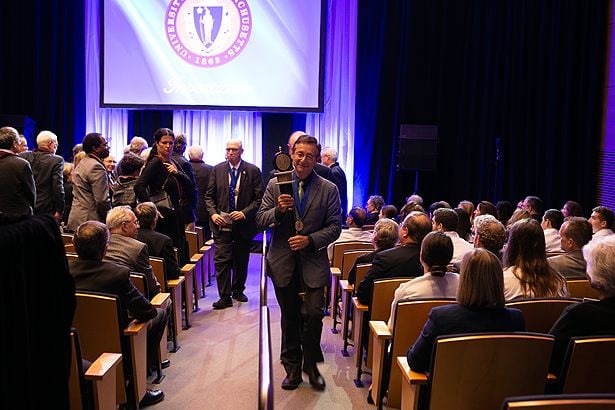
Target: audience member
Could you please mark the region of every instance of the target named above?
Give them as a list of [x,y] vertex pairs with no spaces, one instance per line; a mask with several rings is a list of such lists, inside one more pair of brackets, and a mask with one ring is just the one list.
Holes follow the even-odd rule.
[[512,215],[513,211],[514,211],[514,207],[511,202],[503,200],[497,202],[495,206],[497,211],[497,215],[496,216],[502,224],[506,224]]
[[390,219],[381,219],[375,223],[372,241],[374,247],[374,251],[362,255],[357,258],[354,265],[350,268],[348,279],[349,283],[354,285],[356,280],[356,269],[359,264],[372,263],[373,260],[376,254],[382,251],[393,248],[397,243],[399,239],[399,225],[394,221]]
[[422,242],[420,255],[420,259],[424,274],[405,283],[399,286],[394,295],[394,299],[391,305],[391,311],[388,323],[389,328],[393,329],[395,318],[395,312],[398,302],[404,299],[419,298],[455,298],[457,291],[459,276],[455,273],[449,272],[447,267],[451,262],[453,255],[453,249],[454,245],[450,237],[441,232],[434,231],[426,235]]
[[187,201],[181,202],[183,216],[184,218],[185,230],[194,231],[195,215],[195,209],[197,205],[197,192],[195,179],[191,163],[184,157],[184,155],[187,145],[187,140],[185,134],[176,134],[176,137],[174,143],[172,157],[181,167],[192,183],[192,188],[183,194]]
[[86,154],[76,167],[73,173],[73,202],[68,222],[68,227],[72,232],[82,223],[89,220],[105,221],[106,213],[111,207],[109,196],[109,187],[106,168],[101,160],[109,155],[109,146],[105,138],[99,133],[91,133],[86,135],[83,141],[83,150]]
[[108,155],[107,157],[103,159],[103,164],[104,164],[107,171],[108,178],[109,180],[109,184],[112,185],[116,182],[118,173],[117,175],[116,168],[117,162],[114,156],[112,155]]
[[561,248],[565,253],[561,255],[553,256],[547,259],[549,265],[561,274],[567,279],[586,279],[586,263],[582,251],[583,246],[587,244],[592,238],[592,229],[591,225],[585,218],[581,217],[571,216],[562,224],[559,232],[561,236]]
[[503,287],[502,265],[497,257],[487,250],[478,248],[466,254],[462,262],[457,295],[457,304],[453,304],[434,308],[430,312],[421,334],[408,351],[407,358],[411,369],[418,372],[429,371],[432,358],[432,353],[437,337],[468,333],[495,332],[508,332],[525,331],[525,322],[522,312],[517,309],[506,308]]
[[474,219],[474,228],[475,232],[474,237],[474,247],[487,249],[495,255],[501,260],[503,259],[502,250],[507,239],[506,230],[503,224],[493,215],[480,215]]
[[506,224],[506,229],[509,230],[512,226],[512,225],[520,220],[531,218],[530,213],[526,210],[522,208],[517,208],[515,210],[510,218]]
[[[158,257],[164,259],[165,273],[165,280],[179,279],[180,274],[180,270],[178,266],[171,238],[161,233],[154,231],[158,220],[158,212],[154,203],[150,202],[145,202],[137,205],[135,209],[135,214],[139,222],[139,227],[136,239],[146,244],[149,256]],[[136,155],[130,154],[136,157]]]
[[495,216],[497,219],[498,213],[497,215],[497,210],[493,204],[494,203],[492,203],[488,201],[480,201],[477,205],[475,210],[474,213],[474,218],[480,215],[484,215],[489,214]]
[[613,235],[613,228],[615,217],[614,213],[610,208],[603,206],[598,206],[592,209],[592,213],[589,219],[589,221],[592,226],[593,236],[592,240],[599,240],[604,238],[604,237]]
[[72,149],[72,155],[73,163],[75,163],[75,167],[76,167],[75,158],[76,157],[78,153],[83,152],[83,147],[82,143],[77,143],[79,144],[75,144]]
[[23,134],[19,134],[19,139],[18,154],[19,154],[23,152],[28,151],[28,142],[26,138]]
[[[142,157],[145,162],[147,160],[147,156],[143,157],[141,154],[148,148],[148,142],[143,138],[138,136],[134,136],[131,140],[128,146],[125,147],[123,154],[125,155],[129,152]],[[122,171],[122,159],[116,164],[116,175],[126,175]],[[149,151],[146,153],[149,154]]]
[[149,253],[147,245],[137,239],[139,228],[139,221],[129,206],[120,206],[112,209],[107,213],[106,224],[110,233],[109,241],[104,261],[109,262],[113,262],[127,267],[132,271],[145,274],[148,284],[150,298],[161,292],[161,286],[153,272],[152,268],[149,262]]
[[121,160],[122,164],[121,173],[114,184],[112,185],[113,201],[113,206],[122,206],[127,205],[134,209],[137,203],[137,198],[134,188],[145,161],[139,156],[129,151]]
[[6,222],[18,220],[33,214],[36,198],[36,191],[34,178],[30,164],[25,160],[17,155],[19,134],[13,127],[2,127],[0,130],[0,174],[3,176],[0,179],[0,222]]
[[463,257],[463,255],[474,248],[472,244],[459,237],[459,234],[456,232],[458,223],[458,216],[455,211],[449,208],[439,208],[434,211],[432,218],[432,229],[443,233],[452,239],[453,248],[452,263],[460,262]]
[[532,219],[533,219],[540,223],[542,219],[543,207],[543,202],[539,197],[535,196],[527,196],[523,201],[522,208],[529,212]]
[[518,298],[564,297],[568,296],[568,292],[565,278],[547,264],[544,235],[539,223],[532,219],[525,219],[515,223],[510,230],[508,242],[504,255],[504,292],[506,300]]
[[340,236],[335,241],[328,245],[327,250],[329,260],[332,261],[333,255],[333,248],[335,243],[351,241],[360,241],[371,242],[373,235],[372,231],[364,231],[362,228],[365,222],[366,216],[365,210],[360,207],[353,207],[346,217],[346,221],[347,229],[342,229]]
[[444,201],[437,201],[433,203],[432,203],[429,208],[429,215],[430,219],[433,219],[434,212],[438,209],[444,208],[451,209],[453,209],[452,208],[448,202]]
[[380,211],[382,207],[383,207],[385,203],[383,197],[379,195],[373,195],[368,198],[366,206],[366,211],[367,213],[365,225],[374,225],[379,218]]
[[405,204],[400,211],[397,217],[397,221],[399,222],[403,222],[408,215],[412,212],[419,212],[423,213],[425,212],[424,208],[420,205],[412,201],[410,201]]
[[419,195],[415,193],[414,193],[407,197],[406,199],[406,203],[413,202],[418,205],[423,206],[423,198]]
[[460,208],[455,208],[454,210],[458,217],[458,222],[456,232],[458,233],[459,237],[469,242],[471,241],[472,236],[471,234],[472,226],[469,215],[464,209]]
[[474,214],[475,208],[474,204],[470,201],[466,200],[463,200],[459,202],[458,207],[464,209],[467,213],[470,219],[470,222],[473,223]]
[[339,192],[342,212],[341,216],[343,222],[346,218],[346,214],[348,210],[347,183],[346,174],[339,164],[337,151],[331,147],[325,147],[322,151],[321,155],[323,164],[331,169],[333,181],[337,187]]
[[564,218],[567,218],[573,216],[583,217],[584,216],[582,207],[581,206],[578,202],[572,201],[567,201],[562,208],[561,211],[564,216]]
[[[107,261],[103,261],[108,246],[109,232],[105,225],[97,221],[87,221],[80,225],[76,230],[73,241],[78,258],[69,260],[69,269],[75,283],[75,288],[79,290],[94,291],[108,293],[117,296],[123,309],[124,323],[128,323],[132,319],[147,321],[147,363],[148,369],[154,366],[157,362],[157,354],[167,321],[166,312],[162,309],[156,308],[135,288],[130,279],[130,269],[124,266]],[[140,401],[140,406],[148,406],[164,400],[164,393],[160,390],[153,390],[147,389],[144,398]]]
[[591,285],[598,293],[598,301],[591,300],[568,306],[549,332],[556,338],[552,356],[550,371],[554,373],[559,374],[571,338],[585,336],[602,336],[606,335],[615,336],[615,237],[611,236],[600,241],[592,241],[583,248],[583,255],[587,263],[587,274]]
[[559,210],[553,209],[548,209],[544,214],[541,223],[545,238],[546,253],[561,253],[561,238],[559,230],[564,220],[563,214]]
[[193,169],[197,193],[197,203],[195,213],[196,220],[195,224],[203,228],[204,238],[205,240],[209,240],[211,236],[210,223],[210,218],[206,207],[205,198],[210,177],[213,166],[206,164],[203,160],[204,153],[202,147],[194,145],[189,148],[188,154],[190,163]]
[[73,197],[73,193],[72,174],[74,170],[74,164],[65,161],[63,169],[64,200],[65,204],[63,213],[62,222],[65,225],[67,225],[70,213],[72,206]]
[[84,151],[80,151],[74,156],[73,160],[73,164],[75,168],[76,168],[80,161],[84,158],[85,158],[86,154]]
[[52,215],[59,224],[62,220],[63,213],[65,204],[63,178],[63,173],[64,161],[62,157],[55,154],[58,147],[58,140],[56,135],[49,131],[41,131],[37,136],[36,140],[37,148],[33,151],[26,151],[21,153],[20,156],[29,162],[33,173],[36,187],[36,201],[34,209],[34,215],[47,214]]
[[395,220],[397,216],[397,208],[393,205],[384,205],[381,209],[379,216],[379,220],[380,219],[386,218]]

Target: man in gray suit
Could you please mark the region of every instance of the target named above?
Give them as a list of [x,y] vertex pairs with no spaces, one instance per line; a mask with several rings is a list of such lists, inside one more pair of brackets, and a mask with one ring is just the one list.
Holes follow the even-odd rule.
[[341,232],[339,195],[334,184],[315,174],[314,168],[320,153],[318,142],[314,137],[303,135],[297,139],[292,148],[291,155],[294,167],[293,176],[293,194],[281,193],[275,177],[269,181],[261,206],[256,217],[259,227],[264,230],[273,225],[271,244],[266,259],[266,269],[273,282],[277,300],[280,306],[282,338],[281,357],[287,376],[282,383],[282,388],[289,390],[297,388],[302,381],[302,364],[312,386],[320,391],[326,387],[315,363],[324,361],[320,343],[325,304],[324,288],[330,283],[330,267],[326,250],[328,245],[338,238]]
[[109,146],[105,138],[99,133],[89,133],[83,140],[83,151],[87,154],[76,167],[73,173],[73,201],[68,221],[68,229],[74,231],[82,223],[88,220],[104,221],[107,213],[111,206],[109,196],[109,183],[106,169],[102,161],[105,158],[109,155]]
[[146,275],[149,289],[149,298],[153,297],[160,292],[161,287],[154,274],[151,266],[149,262],[149,251],[146,244],[137,240],[139,228],[139,221],[129,206],[120,206],[114,208],[108,212],[106,219],[106,224],[111,234],[106,254],[104,257],[104,262],[113,262],[128,267],[132,271],[142,273]]
[[554,256],[547,259],[549,265],[568,279],[586,279],[586,262],[583,255],[582,248],[586,244],[592,239],[592,226],[584,217],[569,217],[561,226],[559,232],[561,236],[561,248],[565,253],[561,255]]

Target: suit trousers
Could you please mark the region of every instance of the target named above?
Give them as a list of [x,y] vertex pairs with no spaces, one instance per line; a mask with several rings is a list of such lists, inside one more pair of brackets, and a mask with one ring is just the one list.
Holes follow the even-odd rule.
[[215,248],[214,257],[214,262],[216,273],[216,280],[220,298],[230,297],[233,294],[240,294],[245,290],[250,250],[252,243],[252,239],[246,239],[241,236],[240,232],[236,231],[219,231],[214,237]]
[[282,335],[281,348],[281,361],[287,373],[297,369],[301,368],[302,362],[309,365],[324,361],[323,355],[320,344],[322,330],[325,304],[324,288],[308,288],[303,300],[299,295],[298,279],[294,278],[287,287],[274,287],[276,296],[281,312],[281,331]]
[[155,365],[158,360],[158,351],[163,334],[168,321],[167,313],[164,309],[156,308],[157,314],[155,317],[148,322],[147,331],[147,364],[149,368]]

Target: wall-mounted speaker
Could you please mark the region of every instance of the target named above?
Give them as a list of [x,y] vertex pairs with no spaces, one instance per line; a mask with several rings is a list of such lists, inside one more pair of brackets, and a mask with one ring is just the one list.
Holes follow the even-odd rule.
[[402,124],[400,128],[400,133],[398,141],[398,168],[404,170],[435,171],[437,168],[438,146],[438,127],[435,125],[422,125]]

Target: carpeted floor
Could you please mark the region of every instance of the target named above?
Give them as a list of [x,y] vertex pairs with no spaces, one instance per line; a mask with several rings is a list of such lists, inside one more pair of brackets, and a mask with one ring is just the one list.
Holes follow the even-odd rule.
[[[166,376],[161,384],[148,387],[163,389],[166,400],[150,408],[158,410],[170,409],[189,410],[214,409],[253,409],[258,407],[258,360],[259,282],[261,259],[259,254],[251,254],[246,295],[250,298],[248,303],[234,303],[233,307],[219,311],[213,310],[211,304],[217,300],[217,290],[215,282],[208,288],[206,297],[199,300],[200,311],[193,313],[191,328],[180,333],[180,351],[170,354],[171,366],[163,371]],[[331,333],[331,318],[325,317],[321,343],[325,354],[325,363],[318,366],[328,386],[323,392],[312,390],[304,374],[304,383],[294,391],[283,391],[280,386],[285,374],[279,360],[280,339],[279,310],[271,284],[269,284],[268,303],[270,309],[274,388],[274,405],[276,409],[367,409],[375,407],[366,403],[370,375],[364,374],[362,379],[366,387],[357,389],[353,382],[355,372],[353,356],[343,357],[340,352],[343,344],[341,335]],[[348,351],[353,354],[351,346]]]

